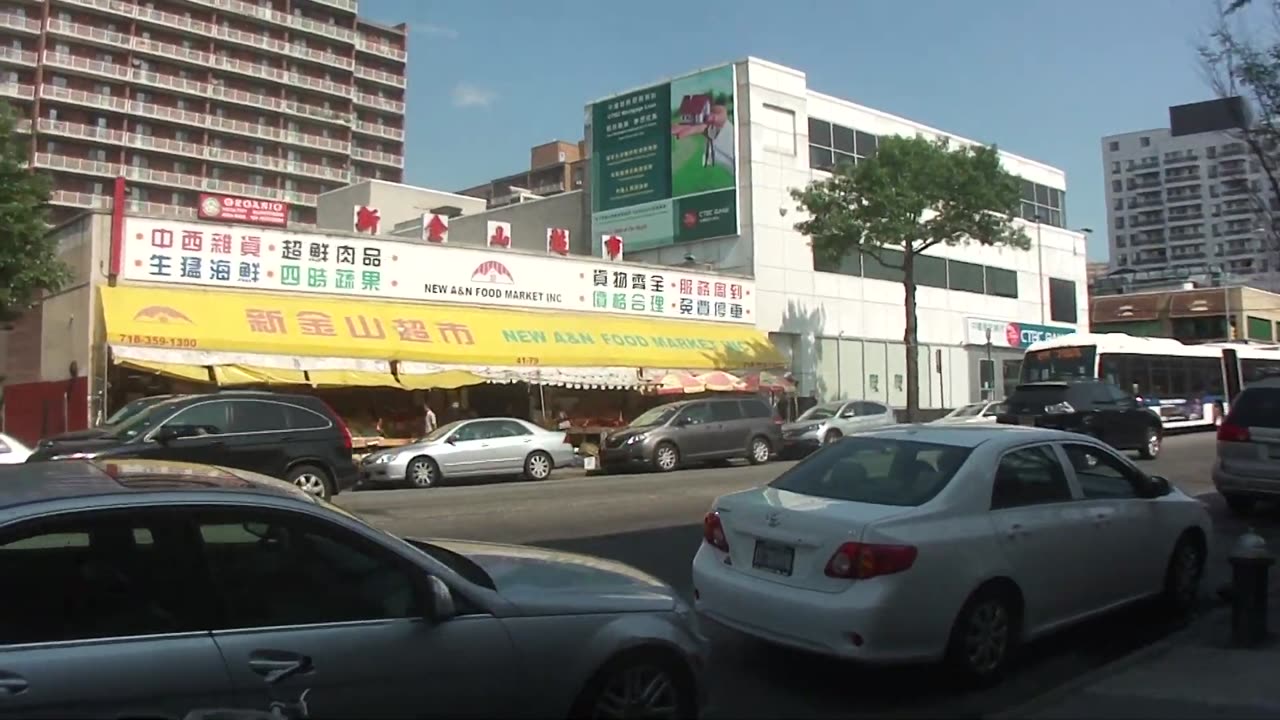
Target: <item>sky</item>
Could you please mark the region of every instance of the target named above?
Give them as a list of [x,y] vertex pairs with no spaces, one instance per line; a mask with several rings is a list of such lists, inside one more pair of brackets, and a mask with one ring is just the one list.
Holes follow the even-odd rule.
[[1101,138],[1109,134],[1167,126],[1167,106],[1213,98],[1213,92],[1196,54],[1214,19],[1214,0],[736,0],[718,3],[691,3],[686,0],[542,0],[359,0],[360,13],[380,22],[410,26],[405,182],[451,192],[528,168],[529,148],[555,139],[580,140],[586,102],[708,66],[753,56],[805,71],[810,89],[897,115],[1060,168],[1067,176],[1067,218],[1070,228],[1092,228],[1090,259],[1107,258],[1107,232]]

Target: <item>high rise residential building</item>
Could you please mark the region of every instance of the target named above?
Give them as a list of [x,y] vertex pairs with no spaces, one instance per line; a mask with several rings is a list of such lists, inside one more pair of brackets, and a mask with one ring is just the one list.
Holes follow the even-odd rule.
[[1267,288],[1280,287],[1280,249],[1272,215],[1279,206],[1262,169],[1238,130],[1248,119],[1244,101],[1237,97],[1169,107],[1170,127],[1111,135],[1102,139],[1110,245],[1111,267],[1147,271],[1168,270],[1173,276],[1209,272],[1236,282]]
[[529,169],[512,175],[505,176],[477,186],[458,191],[458,194],[485,199],[491,207],[499,207],[524,201],[582,189],[586,170],[585,151],[585,141],[573,142],[557,140],[531,148]]
[[208,192],[290,202],[293,223],[314,223],[317,195],[365,178],[400,181],[404,170],[406,26],[389,27],[357,16],[357,0],[10,0],[0,10],[0,97],[16,109],[31,137],[31,166],[53,175],[55,220],[83,209],[108,206],[114,177],[126,177],[133,211],[188,216],[194,213],[199,192]]

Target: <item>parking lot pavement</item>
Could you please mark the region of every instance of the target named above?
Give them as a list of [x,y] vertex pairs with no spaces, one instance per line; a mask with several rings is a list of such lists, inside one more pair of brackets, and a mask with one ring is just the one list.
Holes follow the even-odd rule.
[[[625,561],[670,583],[687,596],[691,594],[690,561],[701,540],[701,518],[716,496],[765,483],[791,464],[776,462],[758,466],[685,470],[672,473],[586,477],[561,473],[549,480],[415,490],[368,491],[339,495],[338,503],[395,534],[537,544]],[[1167,636],[1173,628],[1153,620],[1143,607],[1095,622],[1030,647],[1021,668],[996,689],[966,694],[952,694],[928,667],[873,671],[763,645],[725,630],[710,627],[713,644],[711,717],[908,717],[912,716],[981,717],[1023,704],[1100,666]],[[1243,528],[1243,523],[1230,517],[1212,491],[1210,476],[1214,439],[1211,432],[1168,437],[1158,460],[1138,463],[1150,473],[1164,476],[1192,496],[1203,496],[1219,524],[1212,583],[1225,577],[1224,549]]]

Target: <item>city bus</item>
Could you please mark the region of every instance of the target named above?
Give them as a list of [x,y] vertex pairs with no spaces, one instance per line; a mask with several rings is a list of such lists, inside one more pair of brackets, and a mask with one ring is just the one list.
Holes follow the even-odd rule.
[[1158,415],[1166,428],[1213,427],[1225,415],[1229,398],[1245,383],[1264,374],[1263,364],[1269,351],[1280,363],[1280,347],[1227,343],[1191,345],[1169,338],[1137,337],[1121,333],[1076,333],[1037,342],[1028,347],[1023,359],[1020,382],[1095,378],[1113,383],[1133,393],[1136,398]]

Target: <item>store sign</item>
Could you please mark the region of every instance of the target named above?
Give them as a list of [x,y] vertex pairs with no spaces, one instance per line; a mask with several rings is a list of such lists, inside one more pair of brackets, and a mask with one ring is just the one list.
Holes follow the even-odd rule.
[[258,290],[266,290],[511,307],[523,309],[561,310],[734,323],[754,324],[754,283],[750,280],[670,269],[623,265],[600,259],[540,255],[269,229],[254,229],[201,222],[130,217],[124,226],[124,276],[126,280]]
[[1025,323],[1015,323],[977,318],[966,318],[965,344],[984,345],[989,342],[994,347],[1018,349],[1024,349],[1033,343],[1077,332],[1076,328],[1048,326]]
[[290,207],[288,203],[233,196],[201,193],[199,197],[197,213],[199,218],[228,223],[241,223],[283,227],[287,225]]

